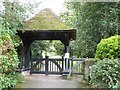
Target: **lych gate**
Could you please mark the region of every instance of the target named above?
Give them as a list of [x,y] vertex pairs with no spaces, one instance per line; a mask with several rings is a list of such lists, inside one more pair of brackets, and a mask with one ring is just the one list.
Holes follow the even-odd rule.
[[[54,12],[50,9],[46,9],[42,10],[32,18],[27,21],[26,20],[25,27],[28,30],[21,31],[23,30],[18,30],[17,33],[20,37],[22,40],[23,44],[22,48],[18,48],[21,49],[17,51],[21,51],[19,53],[20,60],[20,64],[19,66],[21,70],[30,70],[30,73],[34,73],[49,74],[57,74],[70,73],[68,72],[72,70],[76,73],[77,72],[82,69],[81,68],[82,65],[79,64],[83,63],[83,59],[81,60],[77,59],[73,59],[69,58],[70,49],[69,46],[70,40],[75,40],[76,38],[76,31],[75,29],[69,30],[68,29],[72,27],[70,27],[60,20],[58,16],[54,14]],[[47,56],[44,58],[38,58],[39,56],[35,58],[32,57],[33,54],[31,52],[31,45],[34,40],[59,40],[63,43],[64,47],[65,56],[61,58],[55,58],[57,59],[50,58]],[[78,69],[76,70],[74,69]],[[65,29],[67,30],[64,30]]]
[[[23,43],[23,47],[21,51],[20,62],[20,69],[29,70],[30,70],[31,75],[33,73],[50,74],[57,74],[70,73],[68,72],[70,65],[69,56],[70,50],[69,46],[70,40],[75,40],[76,38],[76,30],[75,29],[71,30],[34,30],[30,31],[26,30],[23,32],[19,30],[18,32],[17,30],[17,33],[20,37],[21,38]],[[49,59],[49,58],[47,55],[46,58],[40,59],[36,58],[32,58],[31,55],[30,47],[31,43],[35,40],[59,40],[64,44],[65,50],[65,61],[63,58],[59,59]],[[44,67],[43,65],[44,63]]]

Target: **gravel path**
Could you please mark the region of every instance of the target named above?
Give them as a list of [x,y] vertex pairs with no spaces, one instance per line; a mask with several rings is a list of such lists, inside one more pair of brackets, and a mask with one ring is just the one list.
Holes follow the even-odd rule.
[[62,79],[64,78],[62,76],[58,76],[57,74],[57,76],[51,75],[30,75],[25,77],[25,82],[20,84],[18,84],[16,88],[80,88],[80,84],[79,83],[82,79],[81,80],[82,76],[76,79],[76,78],[69,80]]

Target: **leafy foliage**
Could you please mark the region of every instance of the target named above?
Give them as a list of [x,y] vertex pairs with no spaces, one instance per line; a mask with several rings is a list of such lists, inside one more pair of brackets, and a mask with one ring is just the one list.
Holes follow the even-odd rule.
[[75,51],[77,55],[75,56],[88,57],[93,57],[95,56],[95,52],[97,47],[97,45],[100,41],[102,39],[118,34],[118,30],[119,25],[118,18],[120,10],[120,8],[119,10],[120,3],[114,2],[116,3],[107,2],[109,3],[99,2],[89,2],[85,3],[75,2],[68,2],[66,4],[68,11],[63,14],[62,15],[63,20],[64,20],[77,29],[77,38],[75,42],[71,44],[74,48],[73,51]]
[[91,67],[90,80],[90,84],[95,87],[105,87],[110,88],[114,90],[115,88],[120,89],[120,83],[119,85],[120,79],[120,66],[119,68],[120,64],[119,52],[120,47],[119,38],[120,40],[119,35],[115,35],[117,36],[113,36],[106,39],[101,40],[101,41],[98,45],[96,53],[96,58],[99,59],[96,64]]
[[110,59],[115,59],[120,58],[120,42],[118,43],[119,40],[117,39],[120,39],[120,36],[116,35],[117,36],[113,36],[111,37],[106,39],[102,39],[100,43],[98,44],[96,52],[96,58],[99,59],[109,58]]
[[20,83],[23,79],[23,75],[15,73],[11,74],[3,74],[1,78],[0,79],[1,80],[0,85],[0,89],[5,89],[6,88],[7,89],[9,87],[13,87],[18,83]]
[[0,24],[0,44],[1,42],[0,47],[0,52],[1,50],[0,56],[0,60],[2,60],[2,77],[0,78],[1,82],[0,85],[2,86],[0,87],[1,89],[3,88],[7,88],[12,86],[16,86],[15,85],[17,81],[18,80],[13,77],[16,75],[17,75],[16,70],[18,67],[19,62],[18,58],[17,53],[14,47],[14,44],[10,36],[10,34],[7,26],[5,26],[5,25],[2,21],[2,19],[0,19],[1,23]]
[[55,53],[62,56],[63,54],[64,56],[64,45],[59,41],[54,41],[53,44],[55,48]]
[[23,24],[24,26],[24,19],[25,19],[23,15],[24,12],[25,14],[25,9],[20,5],[18,4],[20,3],[15,2],[11,3],[9,2],[5,2],[3,3],[5,8],[5,12],[2,16],[5,22],[7,22],[8,27],[11,29],[14,29],[12,28],[16,29],[20,29],[24,27]]
[[14,87],[19,81],[20,83],[20,78],[19,80],[20,75],[16,71],[18,68],[19,61],[18,59],[18,55],[16,51],[16,47],[20,44],[20,40],[19,39],[17,35],[16,37],[16,30],[21,28],[23,28],[24,18],[23,14],[25,9],[20,5],[18,4],[20,3],[14,2],[4,2],[3,5],[5,9],[2,11],[4,12],[0,12],[0,62],[2,62],[2,74],[0,78],[0,89],[11,87]]
[[120,66],[119,68],[120,64],[120,60],[119,59],[115,60],[117,59],[114,60],[110,59],[105,59],[100,61],[99,61],[94,65],[91,67],[90,80],[90,84],[91,82],[92,86],[97,87],[101,87],[99,88],[103,87],[112,88],[118,87],[117,88],[119,87],[118,83],[119,84],[118,82],[120,82]]
[[[42,55],[44,51],[48,51],[49,47],[49,40],[48,42],[46,41],[34,41],[31,45],[32,57],[38,57],[42,58]],[[46,49],[46,47],[47,47],[47,48]]]

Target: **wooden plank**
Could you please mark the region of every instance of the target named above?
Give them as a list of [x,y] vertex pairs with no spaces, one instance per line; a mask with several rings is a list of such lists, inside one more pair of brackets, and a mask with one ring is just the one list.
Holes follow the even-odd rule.
[[[65,62],[63,58],[61,59],[60,58],[58,59],[57,57],[56,59],[52,59],[53,58],[49,59],[47,56],[46,58],[40,59],[39,60],[45,60],[45,71],[43,70],[43,71],[40,70],[40,71],[35,71],[34,70],[33,71],[31,70],[31,73],[33,73],[33,74],[46,74],[47,76],[48,74],[69,74],[69,69],[68,72],[63,72],[64,69],[64,66],[65,65],[64,62]],[[73,67],[73,62],[81,62],[81,64],[83,64],[84,67],[84,60],[85,60],[85,58],[74,58],[74,59],[71,59],[71,61],[69,63],[71,65],[71,67]],[[72,74],[83,75],[84,74],[84,70],[81,70],[76,72],[72,72]],[[55,62],[59,64],[55,66],[55,70],[53,71],[53,66],[55,64]],[[58,70],[58,65],[61,66],[61,70]],[[38,59],[37,58],[34,58],[34,60],[38,61]],[[62,65],[60,65],[60,61]],[[51,65],[49,66],[49,64]],[[49,63],[48,62],[49,62]],[[59,63],[58,62],[59,62]],[[54,63],[54,64],[53,64]],[[80,68],[79,68],[80,69]]]
[[75,61],[85,61],[86,58],[70,58],[70,60]]
[[[33,71],[29,73],[33,74],[46,74],[46,72],[44,71]],[[49,72],[48,70],[47,75],[50,74],[63,74],[63,72]]]
[[31,58],[32,61],[36,61],[40,60],[41,61],[45,60],[45,58]]
[[22,39],[25,38],[29,38],[37,40],[37,39],[40,40],[57,40],[55,39],[60,40],[63,36],[64,38],[65,34],[69,35],[71,37],[69,38],[75,40],[76,38],[76,30],[74,29],[70,30],[33,30],[31,31],[25,30],[25,32],[22,32],[22,30],[17,30],[17,35],[19,35]]
[[48,66],[49,68],[48,64],[49,66],[48,61],[48,56],[46,56],[45,61],[45,74],[48,75]]

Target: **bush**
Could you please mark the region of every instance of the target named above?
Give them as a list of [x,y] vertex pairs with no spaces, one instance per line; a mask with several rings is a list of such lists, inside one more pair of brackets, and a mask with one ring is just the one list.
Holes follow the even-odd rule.
[[99,87],[102,88],[100,87],[109,88],[114,88],[119,86],[119,83],[117,82],[120,82],[120,60],[105,59],[104,59],[100,61],[97,61],[97,63],[91,67],[90,78],[90,84],[95,87]]
[[95,54],[96,59],[102,59],[107,58],[112,59],[116,59],[120,58],[120,42],[117,40],[120,40],[120,36],[116,35],[117,36],[111,36],[111,37],[106,39],[102,39],[101,42],[97,45],[96,56]]
[[0,61],[2,61],[2,74],[0,78],[0,89],[11,87],[13,87],[17,84],[18,80],[18,76],[20,75],[16,72],[16,70],[18,67],[19,62],[17,53],[15,49],[13,41],[10,36],[10,33],[8,33],[13,31],[11,30],[9,30],[8,27],[5,26],[4,23],[1,22],[1,19],[0,21]]
[[114,88],[120,89],[120,44],[119,39],[120,41],[120,36],[116,35],[117,36],[113,36],[106,39],[102,39],[100,43],[97,46],[96,55],[96,59],[98,59],[100,60],[96,62],[96,64],[91,67],[90,76],[90,82],[89,80],[90,84],[94,87],[97,87],[102,88],[100,87],[107,88],[116,89]]

